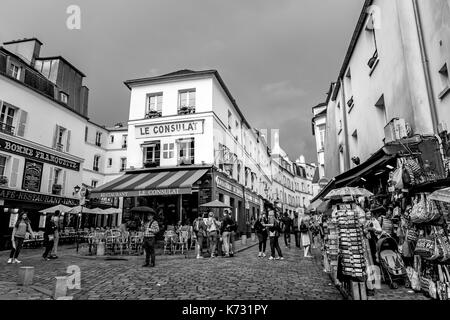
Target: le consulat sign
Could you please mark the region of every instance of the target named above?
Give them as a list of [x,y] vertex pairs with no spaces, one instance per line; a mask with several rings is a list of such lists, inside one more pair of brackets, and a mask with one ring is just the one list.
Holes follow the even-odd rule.
[[204,131],[204,119],[200,120],[196,120],[173,122],[169,123],[157,124],[149,124],[141,126],[136,126],[135,130],[136,138],[147,138],[151,137],[172,136],[179,135],[202,134]]

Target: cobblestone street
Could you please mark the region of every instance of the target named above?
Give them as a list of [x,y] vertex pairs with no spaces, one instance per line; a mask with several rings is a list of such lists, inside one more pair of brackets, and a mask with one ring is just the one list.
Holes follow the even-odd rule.
[[128,257],[111,260],[76,256],[73,249],[62,250],[60,259],[44,262],[40,257],[41,250],[23,250],[21,266],[35,266],[34,287],[17,287],[18,265],[6,265],[6,253],[0,254],[2,260],[0,264],[0,299],[49,299],[55,284],[55,277],[65,275],[66,269],[69,265],[78,265],[81,270],[81,290],[72,290],[67,293],[75,299],[110,299],[139,299],[173,299],[244,300],[288,300],[321,299],[334,300],[343,298],[339,292],[330,282],[328,275],[323,272],[318,250],[313,259],[302,259],[302,252],[296,247],[289,249],[282,247],[285,261],[270,261],[266,258],[257,258],[257,247],[254,246],[236,254],[234,258],[221,258],[189,259],[161,256],[157,256],[157,266],[153,268],[142,268],[143,257]]

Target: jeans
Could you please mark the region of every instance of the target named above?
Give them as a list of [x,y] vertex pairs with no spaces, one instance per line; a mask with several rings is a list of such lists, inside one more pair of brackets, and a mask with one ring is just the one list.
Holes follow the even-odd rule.
[[290,247],[291,239],[290,231],[285,231],[284,233],[284,237],[285,245],[288,247]]
[[210,246],[210,250],[211,256],[213,256],[215,252],[217,243],[217,231],[211,231],[213,232],[209,232],[208,237]]
[[57,252],[59,240],[59,231],[56,230],[54,234],[54,239],[53,244],[52,255],[57,256]]
[[227,255],[229,255],[230,251],[230,232],[226,231],[222,233],[223,244],[224,246],[226,256]]
[[256,233],[258,238],[259,244],[259,252],[263,252],[263,254],[266,250],[266,248],[267,236],[268,236],[266,232],[261,233],[259,232]]
[[230,252],[231,254],[235,254],[234,253],[236,247],[235,246],[235,231],[231,231],[230,236],[230,244],[231,242]]
[[204,239],[202,234],[198,233],[197,234],[197,256],[200,256],[202,254],[203,240]]
[[281,249],[278,242],[278,236],[273,236],[275,237],[270,237],[271,257],[275,258],[275,249],[277,252],[279,257],[281,257],[283,256],[281,250]]
[[14,240],[16,248],[12,248],[10,254],[10,258],[18,259],[17,258],[23,246],[24,240],[24,238],[16,237],[14,237]]
[[300,247],[300,233],[298,229],[296,228],[294,228],[294,235],[296,247]]
[[155,237],[145,237],[144,240],[143,247],[145,251],[146,255],[145,262],[147,264],[149,264],[151,258],[151,265],[154,266],[155,264]]
[[54,240],[51,240],[51,242],[46,234],[44,237],[44,242],[45,250],[43,256],[43,258],[47,258],[52,249],[54,245]]

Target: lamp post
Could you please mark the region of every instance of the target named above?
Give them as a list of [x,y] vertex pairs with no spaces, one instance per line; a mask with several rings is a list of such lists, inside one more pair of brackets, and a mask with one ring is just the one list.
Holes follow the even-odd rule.
[[80,212],[78,215],[78,219],[76,222],[76,250],[77,254],[79,250],[79,227],[81,223],[82,218],[82,214],[83,208],[84,203],[82,203],[82,198],[83,198],[80,193],[81,188],[79,187],[81,186],[77,185],[74,187],[74,191],[73,195],[75,196],[76,194],[77,196],[80,200]]

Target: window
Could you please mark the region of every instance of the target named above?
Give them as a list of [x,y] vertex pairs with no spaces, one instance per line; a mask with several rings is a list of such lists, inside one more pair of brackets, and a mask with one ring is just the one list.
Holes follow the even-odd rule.
[[149,167],[155,166],[159,166],[160,164],[160,142],[158,141],[159,142],[148,143],[143,146],[143,156],[144,166]]
[[125,149],[127,148],[127,135],[123,135],[122,138],[122,148]]
[[11,63],[10,66],[10,75],[14,78],[18,80],[20,80],[21,71],[21,67],[13,63]]
[[163,158],[166,159],[170,159],[174,157],[174,143],[168,143],[163,145]]
[[373,48],[373,54],[369,59],[367,63],[367,64],[371,70],[370,75],[372,74],[379,61],[378,56],[377,42],[375,30],[375,25],[376,23],[374,13],[372,12],[369,17],[366,26],[366,30],[372,35],[370,35]]
[[66,93],[62,92],[60,94],[60,99],[63,103],[67,104],[68,102],[68,95]]
[[99,163],[100,157],[99,155],[95,155],[94,158],[93,166],[93,170],[98,172],[99,170]]
[[241,178],[241,163],[238,163],[237,166],[237,180],[240,184]]
[[320,150],[323,150],[324,149],[325,131],[325,126],[320,126],[319,129],[319,141],[320,145],[319,146]]
[[0,176],[5,176],[6,170],[7,157],[3,156],[0,155]]
[[194,162],[194,139],[192,138],[190,139],[180,139],[177,141],[178,145],[178,165],[182,165],[193,164]]
[[232,121],[232,114],[230,110],[228,110],[228,129],[231,130],[232,126],[231,127]]
[[91,186],[92,188],[96,188],[97,187],[98,181],[96,180],[92,180],[91,182]]
[[187,90],[183,90],[179,91],[179,104],[178,106],[179,110],[179,114],[184,113],[193,113],[195,112],[196,100],[196,90],[194,89],[189,89]]
[[100,147],[101,145],[101,139],[102,133],[100,132],[96,132],[96,136],[95,145]]
[[1,121],[0,128],[0,132],[1,132],[13,135],[14,134],[14,130],[15,128],[13,127],[14,119],[16,113],[16,109],[10,105],[4,102],[2,108],[0,118],[0,123]]
[[89,141],[88,140],[88,128],[86,125],[85,130],[85,142]]
[[60,180],[61,172],[62,170],[58,168],[55,168],[54,171],[53,183],[52,190],[52,194],[56,195],[60,195],[61,193],[61,186],[59,182]]
[[114,135],[111,135],[110,138],[110,142],[109,140],[110,144],[112,144],[114,143]]
[[439,99],[443,99],[450,91],[450,84],[448,71],[447,64],[446,62],[441,69],[439,71],[442,89],[442,90],[439,95]]
[[120,171],[124,171],[126,168],[127,162],[127,158],[121,158],[120,167]]
[[161,116],[162,112],[163,93],[155,93],[155,94],[151,94],[147,96],[146,119],[147,118],[151,118],[157,116]]
[[108,167],[111,167],[112,165],[113,159],[112,158],[108,158]]
[[58,126],[57,137],[56,149],[59,151],[63,151],[64,149],[64,138],[66,129],[64,127]]

